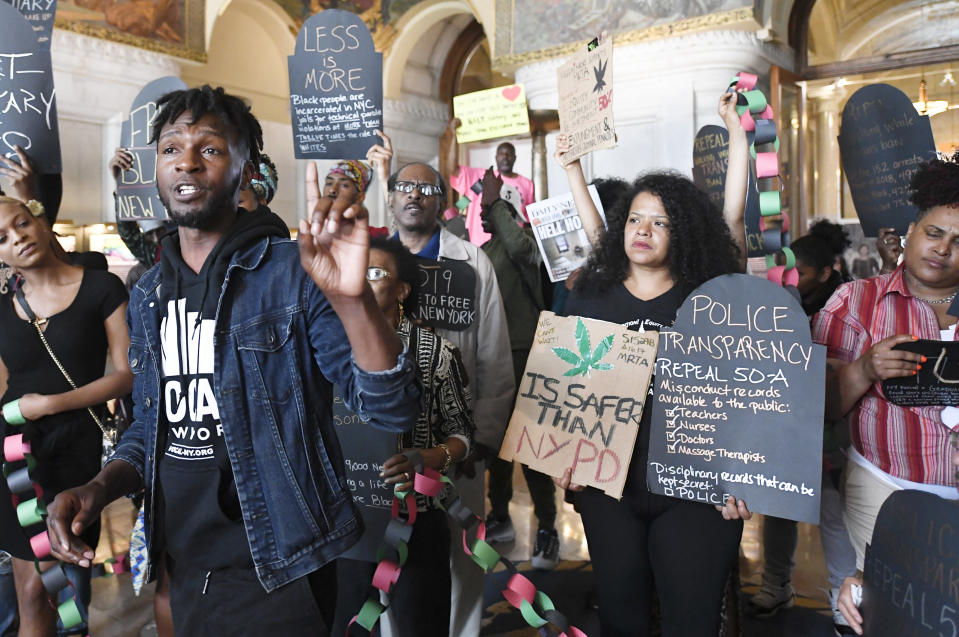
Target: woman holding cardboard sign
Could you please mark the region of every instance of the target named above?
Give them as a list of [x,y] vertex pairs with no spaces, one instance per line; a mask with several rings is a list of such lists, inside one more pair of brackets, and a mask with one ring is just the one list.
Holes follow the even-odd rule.
[[[711,636],[718,635],[724,589],[730,571],[736,564],[743,520],[751,516],[744,502],[731,498],[721,507],[651,494],[645,482],[652,409],[644,409],[622,500],[617,501],[598,490],[570,484],[571,473],[568,469],[558,484],[575,492],[596,574],[603,637],[649,635],[651,622],[653,578],[659,595],[664,635]],[[607,213],[608,229],[601,237],[566,304],[567,313],[623,324],[636,330],[658,330],[673,323],[676,312],[689,292],[712,277],[742,270],[735,237],[743,236],[747,152],[746,137],[735,111],[735,95],[723,96],[719,110],[730,132],[729,173],[726,183],[725,218],[689,179],[668,172],[641,176]],[[577,203],[584,200],[585,180],[575,178],[578,162],[573,162],[571,183]],[[558,144],[558,160],[567,146],[562,138]]]

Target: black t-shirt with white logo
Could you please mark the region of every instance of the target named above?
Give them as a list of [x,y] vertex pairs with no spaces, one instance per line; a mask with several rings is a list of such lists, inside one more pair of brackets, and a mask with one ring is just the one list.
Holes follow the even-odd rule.
[[204,316],[201,309],[206,281],[207,267],[197,274],[176,258],[176,281],[165,281],[161,291],[161,399],[159,425],[165,437],[164,450],[159,462],[159,480],[164,503],[163,526],[167,550],[174,560],[207,570],[229,567],[250,567],[252,559],[242,520],[238,497],[224,439],[218,404],[213,389],[214,367],[213,335],[214,321],[212,316]]

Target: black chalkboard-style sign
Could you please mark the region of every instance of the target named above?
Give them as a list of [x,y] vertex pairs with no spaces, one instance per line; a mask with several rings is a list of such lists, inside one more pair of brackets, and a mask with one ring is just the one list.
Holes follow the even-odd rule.
[[[728,162],[729,142],[728,132],[724,127],[713,125],[703,126],[697,133],[694,142],[692,177],[695,184],[706,193],[719,210],[723,210]],[[765,252],[762,245],[762,234],[759,227],[760,212],[754,176],[751,167],[748,179],[745,217],[747,257],[751,258],[764,256]]]
[[57,0],[0,0],[13,6],[25,17],[32,27],[37,38],[37,42],[48,51],[50,49],[51,37],[57,4]]
[[342,10],[325,10],[310,17],[299,31],[294,55],[288,57],[291,117],[293,129],[295,157],[299,159],[364,159],[368,149],[380,141],[374,131],[383,128],[382,54],[375,51],[373,41],[367,26],[356,14]]
[[798,301],[785,289],[758,277],[736,274],[714,278],[693,291],[685,300],[672,327],[660,332],[646,482],[653,493],[721,505],[728,494],[745,501],[750,511],[813,523],[819,520],[824,397],[825,348],[812,343],[807,319]]
[[887,399],[896,404],[906,407],[935,406],[959,406],[959,342],[947,342],[932,340],[919,340],[898,345],[894,349],[910,351],[926,356],[927,360],[916,375],[887,379],[882,384],[884,393]]
[[188,88],[179,77],[167,76],[152,81],[143,88],[131,104],[129,118],[121,124],[121,146],[133,154],[133,168],[122,172],[117,184],[116,212],[118,220],[155,219],[165,219],[167,215],[156,189],[156,146],[149,143],[153,122],[157,112],[157,100],[167,93]]
[[391,517],[393,488],[379,477],[383,462],[398,452],[398,434],[378,430],[365,423],[345,405],[339,387],[334,387],[334,399],[333,410],[334,428],[338,437],[345,463],[347,484],[364,522],[365,531],[359,542],[342,556],[347,558],[365,561],[376,562],[376,552],[382,542],[383,535]]
[[5,157],[17,160],[14,146],[21,146],[29,155],[38,174],[53,174],[61,172],[61,158],[54,83],[49,47],[49,43],[39,44],[32,26],[15,7],[0,1],[0,151]]
[[865,236],[876,237],[880,227],[893,227],[901,236],[906,233],[909,223],[914,220],[917,210],[909,201],[909,181],[921,162],[935,157],[935,146],[928,116],[920,116],[906,94],[891,85],[874,83],[855,92],[843,109],[838,139],[843,169],[849,184],[853,201]]
[[959,577],[959,504],[925,492],[906,490],[893,493],[882,505],[877,518],[871,542],[866,548],[863,575],[862,611],[864,634],[870,637],[937,637],[959,634],[959,602],[957,598],[957,581]]
[[476,309],[475,302],[476,272],[468,263],[452,260],[435,261],[428,259],[418,259],[420,278],[415,287],[415,305],[412,310],[412,318],[427,326],[458,331],[465,330],[475,321]]

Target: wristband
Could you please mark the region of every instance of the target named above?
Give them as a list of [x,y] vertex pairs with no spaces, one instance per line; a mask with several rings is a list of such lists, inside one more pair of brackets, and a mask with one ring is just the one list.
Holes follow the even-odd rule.
[[24,425],[26,421],[21,412],[19,405],[20,398],[4,405],[3,404],[2,412],[3,416],[7,423],[13,426]]
[[438,448],[441,448],[445,452],[446,458],[444,465],[439,472],[443,474],[447,473],[453,462],[451,453],[449,447],[446,443],[441,443],[435,446]]

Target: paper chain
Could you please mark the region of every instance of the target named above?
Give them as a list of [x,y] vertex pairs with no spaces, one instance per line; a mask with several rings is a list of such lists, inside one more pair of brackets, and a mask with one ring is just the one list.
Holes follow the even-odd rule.
[[[5,436],[3,443],[3,458],[2,471],[11,494],[18,521],[25,534],[28,527],[40,524],[45,525],[46,510],[41,486],[31,479],[38,463],[32,453],[30,442],[23,440],[23,433]],[[50,559],[51,547],[47,529],[27,538],[35,557],[34,564],[52,605],[56,607],[58,615],[66,631],[86,621],[73,584],[69,581],[61,561],[45,571],[40,570],[40,560]],[[116,559],[109,559],[106,563],[112,564],[112,572],[103,564],[93,565],[93,576],[107,576],[127,570],[127,557],[124,555]],[[19,409],[19,400],[4,404],[2,409],[3,417],[10,426],[20,426],[26,422]],[[53,601],[59,592],[69,586],[74,592],[73,597],[58,605]]]
[[[756,89],[757,75],[741,72],[731,79],[728,90],[737,93],[737,111],[742,125],[750,140],[750,153],[755,162],[757,191],[760,211],[759,225],[762,236],[763,247],[766,252],[767,279],[781,286],[796,286],[799,278],[795,255],[789,247],[789,235],[790,220],[788,215],[782,213],[780,187],[782,183],[777,156],[780,145],[772,108],[768,105],[765,95]],[[774,182],[773,188],[769,188],[770,181]]]
[[[399,579],[402,568],[408,557],[408,544],[416,517],[416,504],[413,492],[429,497],[440,496],[439,504],[463,529],[463,550],[481,568],[489,574],[498,562],[503,564],[512,574],[502,593],[507,602],[520,611],[525,621],[534,628],[542,628],[549,624],[559,629],[558,637],[587,637],[585,633],[570,624],[566,617],[557,610],[549,597],[536,589],[532,582],[520,573],[513,563],[501,555],[485,541],[485,521],[464,505],[451,480],[424,465],[419,451],[411,450],[404,453],[414,465],[413,490],[404,492],[395,487],[392,516],[377,554],[378,564],[371,582],[375,590],[347,626],[347,637],[351,625],[357,624],[371,633],[382,615],[389,607],[389,593]],[[407,512],[406,520],[400,516],[401,503],[405,503]],[[473,543],[468,542],[468,533],[476,525]],[[381,604],[379,590],[386,596],[387,604]],[[450,487],[442,496],[445,484]]]

